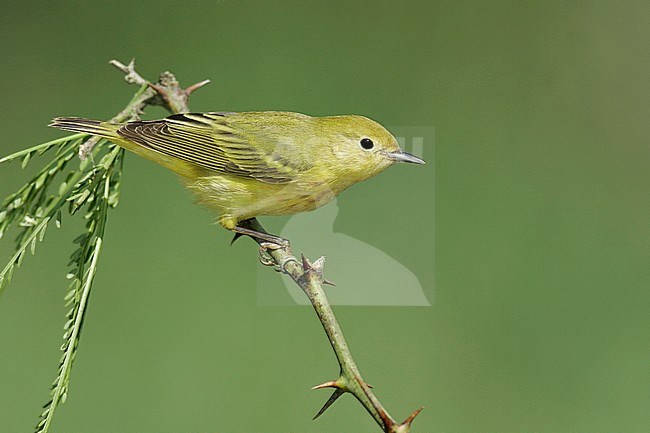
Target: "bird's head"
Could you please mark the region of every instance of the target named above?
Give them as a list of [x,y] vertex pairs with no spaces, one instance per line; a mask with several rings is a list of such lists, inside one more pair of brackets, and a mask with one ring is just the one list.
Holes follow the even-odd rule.
[[318,118],[320,122],[318,136],[330,138],[329,149],[323,149],[324,154],[321,156],[328,167],[339,178],[344,178],[352,184],[369,178],[381,172],[396,162],[403,162],[419,164],[426,163],[421,158],[405,152],[401,149],[397,140],[388,130],[378,123],[365,117],[349,115],[347,116],[334,116]]

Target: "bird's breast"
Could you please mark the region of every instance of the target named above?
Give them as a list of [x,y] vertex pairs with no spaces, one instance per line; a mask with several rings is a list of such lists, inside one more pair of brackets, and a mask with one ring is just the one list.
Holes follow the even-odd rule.
[[338,193],[327,183],[306,182],[297,181],[280,184],[265,183],[258,180],[224,175],[215,175],[186,181],[186,186],[196,194],[199,203],[215,210],[220,214],[220,220],[224,218],[235,222],[261,215],[288,215],[315,209],[331,201]]

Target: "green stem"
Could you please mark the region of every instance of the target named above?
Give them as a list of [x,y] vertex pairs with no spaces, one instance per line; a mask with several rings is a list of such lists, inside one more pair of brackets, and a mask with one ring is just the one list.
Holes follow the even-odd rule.
[[43,432],[47,432],[54,417],[55,410],[62,398],[70,373],[77,342],[78,341],[82,322],[84,317],[88,299],[96,271],[97,261],[102,248],[103,228],[101,233],[95,239],[95,244],[93,248],[91,263],[82,289],[81,296],[75,316],[75,321],[72,327],[72,333],[69,339],[69,343],[64,353],[64,357],[59,368],[64,373],[59,375],[54,387],[54,393],[52,397],[50,409],[41,428]]
[[[335,388],[334,393],[316,416],[319,416],[345,392],[352,393],[373,418],[386,433],[410,433],[412,421],[422,408],[416,410],[407,419],[401,423],[396,422],[389,414],[362,378],[345,339],[323,288],[323,274],[324,256],[317,260],[313,264],[303,257],[302,264],[293,256],[288,248],[279,248],[275,245],[258,241],[264,251],[268,253],[280,270],[288,274],[305,293],[313,307],[326,333],[340,366],[340,377],[333,381],[327,382],[313,388]],[[264,231],[260,224],[256,229]]]
[[[349,349],[346,341],[322,286],[322,282],[315,278],[309,278],[309,283],[302,288],[310,301],[327,335],[341,368],[340,385],[344,390],[353,394],[381,427],[385,427],[385,417],[388,413],[379,402],[371,398],[372,394],[368,386],[363,380]],[[299,275],[294,272],[293,278]]]
[[25,149],[4,157],[0,159],[0,163],[7,162],[25,155],[30,154],[34,152],[43,152],[51,147],[64,142],[71,141],[75,139],[88,135],[83,133],[79,133],[57,139],[44,143]]

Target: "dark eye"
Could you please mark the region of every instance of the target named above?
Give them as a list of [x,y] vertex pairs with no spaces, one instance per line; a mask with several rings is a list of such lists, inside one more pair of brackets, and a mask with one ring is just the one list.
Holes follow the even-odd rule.
[[360,146],[365,150],[369,150],[373,148],[374,146],[374,144],[372,140],[368,138],[363,138],[360,142]]

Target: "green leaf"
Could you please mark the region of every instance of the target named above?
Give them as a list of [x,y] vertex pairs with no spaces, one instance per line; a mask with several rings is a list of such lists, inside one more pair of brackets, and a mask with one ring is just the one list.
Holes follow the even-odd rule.
[[7,162],[31,153],[33,152],[37,152],[41,154],[48,150],[52,147],[56,145],[62,145],[62,148],[67,143],[81,138],[87,136],[87,134],[80,133],[78,134],[74,134],[54,140],[31,147],[6,156],[0,159],[0,163]]
[[28,163],[31,157],[31,153],[26,153],[24,157],[23,158],[21,165],[21,168],[24,169]]

